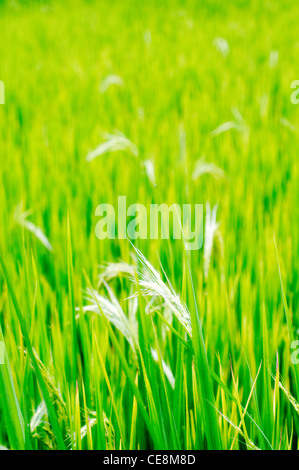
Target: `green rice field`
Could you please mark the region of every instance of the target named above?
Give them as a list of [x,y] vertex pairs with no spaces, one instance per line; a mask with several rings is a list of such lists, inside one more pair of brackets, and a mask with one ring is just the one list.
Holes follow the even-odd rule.
[[[253,450],[287,450],[299,448],[299,224],[299,106],[294,81],[299,79],[299,0],[121,0],[0,0],[0,79],[5,88],[5,102],[0,108],[0,448],[12,450]],[[149,215],[151,205],[190,205],[193,211],[197,203],[203,207],[203,242],[199,249],[187,250],[186,227],[180,228],[185,236],[150,237],[149,220],[134,227],[146,235],[135,238],[97,232],[99,204],[109,204],[115,211],[115,229],[120,229],[119,213],[127,226],[133,219],[119,210],[119,196],[126,196],[126,205],[139,204]]]

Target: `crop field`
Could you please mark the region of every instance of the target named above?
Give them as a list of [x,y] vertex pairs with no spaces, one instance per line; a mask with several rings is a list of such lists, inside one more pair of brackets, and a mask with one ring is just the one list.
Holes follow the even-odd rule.
[[[71,0],[0,0],[0,78],[4,104],[0,106],[0,448],[12,450],[216,450],[290,450],[299,448],[299,313],[298,308],[299,204],[299,58],[298,0]],[[152,209],[169,208],[169,232],[159,209],[158,227],[153,225]],[[190,207],[189,220],[183,211]]]

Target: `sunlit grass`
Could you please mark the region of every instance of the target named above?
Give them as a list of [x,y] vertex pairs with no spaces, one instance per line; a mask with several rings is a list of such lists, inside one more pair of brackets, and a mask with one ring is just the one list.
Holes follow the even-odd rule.
[[[5,343],[4,364],[0,365],[0,448],[17,449],[283,449],[298,448],[299,366],[291,362],[291,343],[298,338],[298,153],[299,107],[290,103],[291,83],[298,78],[298,9],[296,0],[276,2],[215,1],[73,1],[70,9],[65,1],[0,2],[0,78],[5,84],[5,104],[0,107],[0,260],[0,344]],[[138,240],[135,249],[127,239],[99,240],[95,235],[96,207],[102,203],[117,205],[119,195],[127,196],[127,204],[204,204],[204,246],[198,251],[185,252],[183,240]]]

